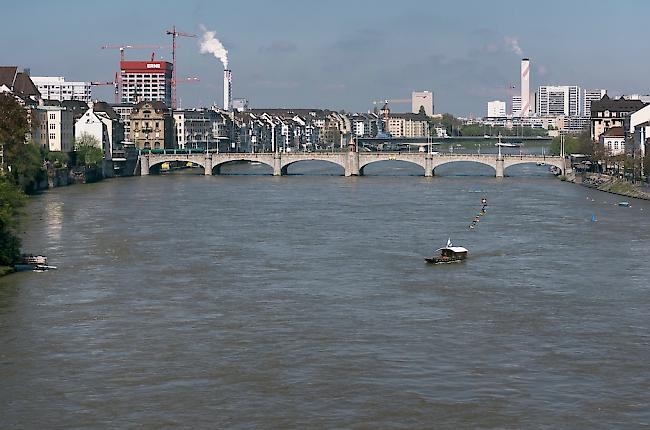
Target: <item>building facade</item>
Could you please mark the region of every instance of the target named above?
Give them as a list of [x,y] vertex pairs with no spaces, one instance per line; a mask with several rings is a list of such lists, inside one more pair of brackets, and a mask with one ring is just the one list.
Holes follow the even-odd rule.
[[599,141],[600,145],[604,148],[607,153],[613,156],[625,154],[626,142],[625,135],[625,131],[623,127],[616,126],[618,127],[612,127],[610,128],[600,135]]
[[536,111],[539,116],[581,116],[584,111],[582,106],[583,102],[581,88],[577,86],[539,86],[537,94],[537,102]]
[[32,139],[34,143],[50,151],[67,152],[72,152],[74,148],[74,128],[72,112],[64,107],[58,106],[40,106],[32,110]]
[[91,86],[90,82],[66,82],[64,77],[32,77],[32,80],[37,87],[43,99],[60,101],[69,100],[75,100],[87,103],[91,101]]
[[513,97],[512,95],[511,106],[511,112],[512,116],[516,117],[520,117],[521,116],[522,104],[522,99],[520,95],[514,95]]
[[135,105],[130,116],[130,141],[139,149],[170,149],[174,147],[173,140],[173,119],[170,109],[163,103],[159,101],[144,101]]
[[604,95],[608,93],[606,89],[594,89],[590,90],[583,90],[583,111],[582,116],[591,117],[591,104],[592,102],[601,100]]
[[401,137],[425,137],[429,136],[429,123],[427,115],[408,113],[390,113],[388,119],[388,131],[392,137],[400,138]]
[[505,117],[507,113],[506,112],[506,103],[502,101],[496,100],[495,101],[491,101],[487,103],[487,117]]
[[118,116],[110,106],[104,102],[96,102],[75,122],[75,138],[77,141],[81,139],[85,136],[92,136],[97,142],[98,147],[103,151],[105,158],[110,160],[114,151],[122,147],[124,138],[124,127]]
[[426,115],[430,117],[434,115],[434,106],[433,93],[429,91],[412,91],[411,101],[412,107],[411,112],[417,114],[420,110],[422,106]]
[[210,109],[190,109],[180,110],[173,110],[174,126],[174,144],[176,148],[191,149],[209,149],[211,150],[219,148],[219,142],[230,141],[228,122],[228,118],[220,112]]
[[120,76],[122,87],[121,103],[130,103],[134,104],[143,101],[158,101],[164,103],[168,106],[171,106],[171,84],[173,67],[171,63],[163,61],[124,61],[120,63]]
[[644,107],[645,103],[640,100],[629,100],[625,98],[611,99],[606,93],[602,99],[591,103],[591,137],[592,141],[599,141],[601,134],[613,127],[624,127],[626,118],[633,113]]

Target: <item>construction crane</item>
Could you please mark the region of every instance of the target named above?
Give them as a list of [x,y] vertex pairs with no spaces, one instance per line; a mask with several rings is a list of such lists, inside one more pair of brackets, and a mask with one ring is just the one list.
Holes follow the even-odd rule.
[[178,83],[196,83],[200,81],[200,78],[196,77],[197,76],[193,76],[191,77],[183,77],[178,79]]
[[115,80],[110,82],[91,81],[90,84],[92,86],[106,86],[110,85],[114,86],[115,90],[116,97],[117,97],[118,91],[118,79],[119,75],[116,71],[115,76]]
[[[120,63],[125,61],[125,49],[161,49],[168,48],[168,46],[150,45],[102,45],[101,49],[120,49]],[[121,67],[121,63],[118,67],[118,72],[116,75],[116,79],[115,83],[116,87],[115,96],[115,103],[119,103],[122,89],[121,75],[120,73]]]
[[197,37],[197,35],[177,31],[175,25],[173,25],[171,30],[167,30],[166,34],[172,36],[172,62],[173,66],[172,73],[172,108],[175,109],[176,107],[176,75],[177,71],[176,62],[176,37],[180,36],[187,37]]

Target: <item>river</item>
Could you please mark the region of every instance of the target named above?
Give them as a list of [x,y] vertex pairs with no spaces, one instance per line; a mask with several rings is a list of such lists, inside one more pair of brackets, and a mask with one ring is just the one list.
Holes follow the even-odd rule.
[[[634,429],[649,425],[650,309],[650,203],[632,200],[629,209],[614,204],[622,198],[558,181],[539,166],[516,166],[505,171],[513,176],[497,180],[489,168],[460,165],[440,166],[434,178],[423,178],[419,168],[397,162],[368,166],[365,177],[342,178],[338,167],[307,161],[292,167],[288,177],[265,176],[267,166],[234,165],[222,171],[236,174],[210,177],[186,174],[115,179],[93,184],[55,189],[30,199],[24,237],[26,251],[45,253],[60,270],[41,273],[24,272],[0,279],[0,429],[251,428],[545,428]],[[463,264],[432,266],[422,260],[449,239],[470,249],[470,258]],[[467,228],[485,195],[489,209],[473,232]]]

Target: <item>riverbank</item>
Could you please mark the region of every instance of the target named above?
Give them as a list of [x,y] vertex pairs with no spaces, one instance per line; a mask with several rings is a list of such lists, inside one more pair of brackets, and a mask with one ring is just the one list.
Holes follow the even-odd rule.
[[606,192],[622,196],[646,200],[650,200],[650,192],[644,187],[633,184],[623,179],[617,178],[608,175],[588,174],[582,177],[577,177],[574,182],[590,188],[596,189],[600,191]]
[[0,266],[0,277],[10,274],[15,272],[15,269],[13,267],[7,266]]

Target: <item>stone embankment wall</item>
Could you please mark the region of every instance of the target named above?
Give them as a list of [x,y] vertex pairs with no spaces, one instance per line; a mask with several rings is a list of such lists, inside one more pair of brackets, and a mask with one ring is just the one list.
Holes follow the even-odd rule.
[[647,200],[650,200],[650,190],[646,185],[640,184],[633,184],[630,182],[623,179],[613,177],[608,175],[596,174],[586,174],[583,176],[578,176],[575,182],[583,185],[587,187],[614,194],[629,197]]

